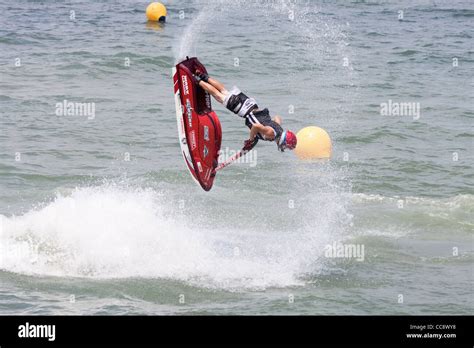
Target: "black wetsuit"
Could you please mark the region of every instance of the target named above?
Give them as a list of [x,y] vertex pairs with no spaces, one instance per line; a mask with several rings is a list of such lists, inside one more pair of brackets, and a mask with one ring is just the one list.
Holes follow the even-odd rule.
[[257,139],[268,141],[273,141],[279,139],[283,133],[283,129],[279,124],[272,120],[268,109],[258,110],[258,106],[256,103],[255,99],[248,97],[237,88],[235,86],[224,102],[224,105],[231,111],[241,117],[245,118],[245,124],[251,129],[254,124],[261,124],[272,128],[274,132],[274,139],[266,139],[259,133],[256,134]]
[[273,129],[275,137],[271,140],[270,139],[266,139],[259,133],[256,135],[258,139],[267,141],[273,141],[280,138],[283,132],[282,127],[276,122],[272,120],[268,109],[267,108],[257,111],[253,111],[249,113],[246,117],[245,124],[251,129],[253,125],[259,123],[265,126],[269,126]]

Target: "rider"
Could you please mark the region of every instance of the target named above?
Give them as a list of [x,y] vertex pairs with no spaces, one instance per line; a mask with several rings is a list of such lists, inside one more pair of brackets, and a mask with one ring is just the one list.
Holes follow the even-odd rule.
[[259,139],[266,141],[275,141],[279,150],[283,152],[286,148],[292,150],[296,147],[297,141],[296,135],[289,130],[283,130],[281,117],[276,116],[272,119],[268,109],[259,109],[255,99],[248,97],[235,86],[230,92],[217,80],[198,70],[196,70],[195,76],[200,86],[214,97],[218,102],[222,103],[225,107],[239,116],[245,119],[245,123],[250,129],[250,138],[244,142],[244,150],[249,150],[255,146]]

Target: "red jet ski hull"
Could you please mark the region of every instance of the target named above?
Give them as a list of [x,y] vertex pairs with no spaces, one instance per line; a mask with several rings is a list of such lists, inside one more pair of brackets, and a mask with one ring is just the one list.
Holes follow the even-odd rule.
[[206,191],[211,190],[215,177],[222,137],[222,133],[220,121],[211,106],[211,96],[199,86],[193,76],[193,74],[198,68],[202,73],[207,73],[206,68],[200,63],[196,57],[189,58],[178,64],[173,69],[173,75],[175,99],[177,122],[181,151],[187,167],[195,181]]

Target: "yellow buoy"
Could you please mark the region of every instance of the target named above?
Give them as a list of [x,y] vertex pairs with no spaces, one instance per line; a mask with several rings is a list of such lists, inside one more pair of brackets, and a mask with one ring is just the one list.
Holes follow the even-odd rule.
[[147,8],[146,9],[146,15],[149,21],[154,21],[165,22],[167,13],[166,7],[162,4],[158,2],[154,2],[150,4],[149,4]]
[[309,159],[330,158],[332,153],[332,145],[330,137],[324,129],[313,126],[302,128],[297,134],[297,138],[298,140],[297,145],[294,151],[299,159]]

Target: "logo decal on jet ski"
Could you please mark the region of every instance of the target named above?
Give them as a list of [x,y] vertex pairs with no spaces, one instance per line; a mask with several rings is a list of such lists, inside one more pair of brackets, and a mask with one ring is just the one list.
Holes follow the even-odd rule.
[[204,133],[203,136],[204,140],[208,141],[210,140],[209,137],[209,128],[208,126],[204,126],[203,129]]
[[190,133],[191,147],[191,151],[195,150],[197,145],[196,146],[196,142],[195,131],[193,131]]
[[209,152],[207,147],[205,145],[203,149],[203,154],[204,158],[206,158]]
[[184,94],[185,96],[189,95],[189,89],[187,77],[188,76],[184,75],[183,74],[182,79]]
[[189,128],[192,128],[192,109],[191,104],[189,99],[187,99],[186,102],[186,108],[187,112],[188,124]]
[[206,103],[206,107],[209,109],[211,109],[211,99],[209,93],[206,92],[206,97],[205,99]]

